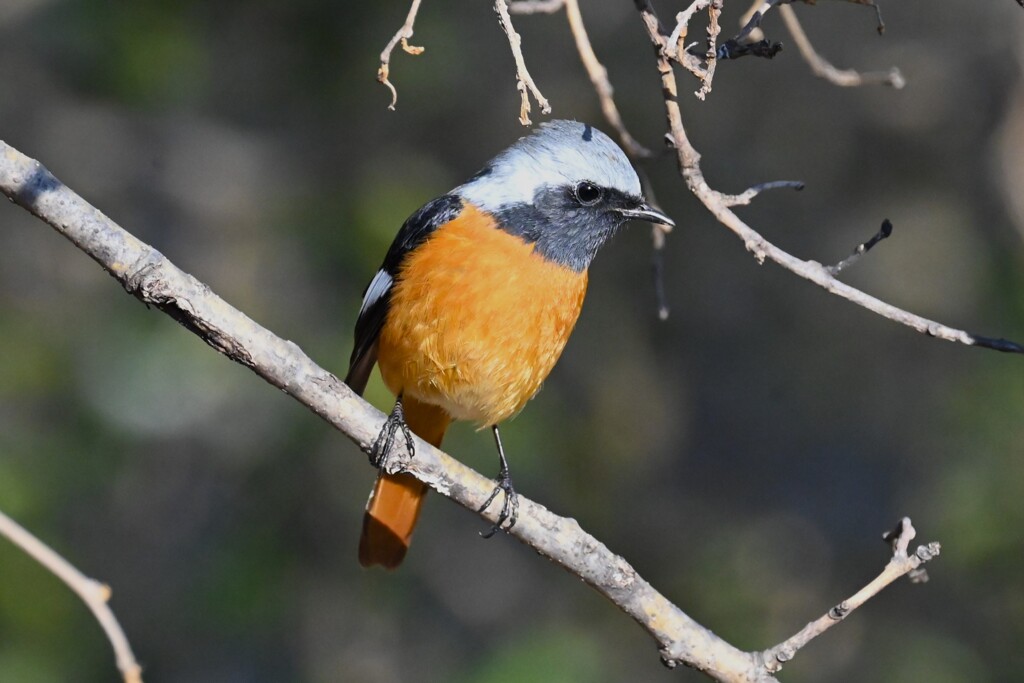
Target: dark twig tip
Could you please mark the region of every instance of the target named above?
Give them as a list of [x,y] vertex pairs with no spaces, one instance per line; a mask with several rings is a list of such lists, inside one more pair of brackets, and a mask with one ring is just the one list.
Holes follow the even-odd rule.
[[[716,58],[720,60],[736,59],[748,55],[772,60],[783,48],[783,43],[765,39],[750,43],[742,43],[733,38],[720,45],[716,52]],[[696,56],[704,56],[703,51],[695,48],[687,51]]]
[[893,225],[889,219],[884,219],[878,232],[867,241],[859,245],[850,256],[835,265],[826,267],[827,271],[834,276],[844,269],[854,264],[866,253],[883,240],[891,236],[893,229]]
[[974,345],[1003,352],[1012,353],[1024,354],[1024,345],[1006,339],[998,338],[992,338],[971,334],[970,336]]

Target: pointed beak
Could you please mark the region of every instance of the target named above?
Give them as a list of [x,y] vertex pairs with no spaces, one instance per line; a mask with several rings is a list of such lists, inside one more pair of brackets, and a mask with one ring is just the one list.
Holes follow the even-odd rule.
[[618,213],[627,218],[640,220],[652,223],[665,225],[671,228],[675,226],[675,222],[672,219],[662,212],[653,208],[646,203],[642,203],[635,208],[625,209],[620,209]]

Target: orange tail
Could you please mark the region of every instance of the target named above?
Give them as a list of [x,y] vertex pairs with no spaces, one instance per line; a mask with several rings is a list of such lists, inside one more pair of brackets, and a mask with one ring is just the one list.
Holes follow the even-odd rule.
[[[428,488],[409,474],[390,475],[382,473],[378,478],[364,515],[362,533],[359,546],[359,560],[362,566],[368,567],[378,564],[388,569],[395,569],[405,557]],[[407,425],[419,437],[435,446],[439,447],[451,419],[443,409],[410,399],[403,399],[403,404]],[[396,447],[403,448],[404,444],[399,437]]]

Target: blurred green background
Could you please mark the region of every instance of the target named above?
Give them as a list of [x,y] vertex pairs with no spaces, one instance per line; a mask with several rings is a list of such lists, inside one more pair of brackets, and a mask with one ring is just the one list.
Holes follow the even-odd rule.
[[[646,165],[660,201],[679,223],[665,251],[671,319],[655,319],[648,229],[635,225],[600,255],[577,333],[541,395],[503,432],[519,491],[579,521],[694,617],[741,648],[764,648],[788,636],[875,575],[888,555],[879,535],[905,513],[944,550],[926,586],[897,585],[806,650],[783,674],[784,681],[1014,681],[1024,666],[1024,359],[926,338],[857,308],[749,255],[685,190],[668,155]],[[13,206],[0,209],[0,507],[114,590],[113,605],[151,682],[544,681],[704,680],[695,672],[667,672],[645,634],[600,597],[508,537],[479,540],[484,521],[436,496],[430,501],[406,564],[396,574],[361,570],[354,559],[361,512],[374,475],[354,445],[286,397],[217,355],[165,316],[142,307],[54,231]],[[405,17],[406,3],[5,0],[0,6],[0,138],[46,163],[59,178],[251,316],[343,375],[361,292],[406,215],[457,184],[520,134],[512,58],[488,2],[425,2],[412,43],[428,48],[419,58],[396,52],[392,67],[399,109],[374,79],[380,50]],[[908,88],[839,89],[814,78],[791,46],[772,62],[749,59],[721,65],[707,104],[688,96],[697,83],[680,75],[686,121],[710,182],[725,192],[780,178],[806,179],[807,190],[766,194],[739,213],[771,240],[805,258],[835,263],[891,217],[896,234],[843,278],[897,305],[978,333],[1024,340],[1024,12],[1011,0],[985,2],[884,2],[888,32],[878,38],[871,10],[841,2],[796,7],[816,45],[839,66],[903,69]],[[6,542],[0,542],[0,682],[115,681],[112,653],[90,614],[67,589]],[[633,134],[657,148],[664,130],[661,96],[650,47],[631,3],[602,0],[582,8]],[[557,115],[604,124],[561,15],[517,18],[529,65]],[[459,424],[447,449],[489,475],[496,466],[489,435]],[[385,409],[392,401],[376,379],[367,397]],[[768,34],[790,44],[777,16],[768,16]],[[730,2],[723,22],[733,28],[744,5]],[[682,5],[658,4],[667,21]]]

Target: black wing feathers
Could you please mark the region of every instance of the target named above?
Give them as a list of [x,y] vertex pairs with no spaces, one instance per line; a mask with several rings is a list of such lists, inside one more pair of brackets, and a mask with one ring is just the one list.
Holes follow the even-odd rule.
[[381,269],[395,277],[406,255],[420,245],[438,228],[457,217],[462,210],[463,200],[456,195],[444,195],[426,204],[409,217],[400,229],[386,255]]
[[[397,277],[406,255],[418,247],[437,229],[458,216],[463,206],[463,199],[453,195],[445,195],[424,205],[405,221],[388,251],[379,272],[387,273],[392,283]],[[358,393],[362,394],[376,359],[377,339],[385,321],[390,305],[392,284],[374,300],[368,302],[366,297],[370,289],[369,284],[364,292],[364,302],[355,326],[355,343],[345,383]]]

